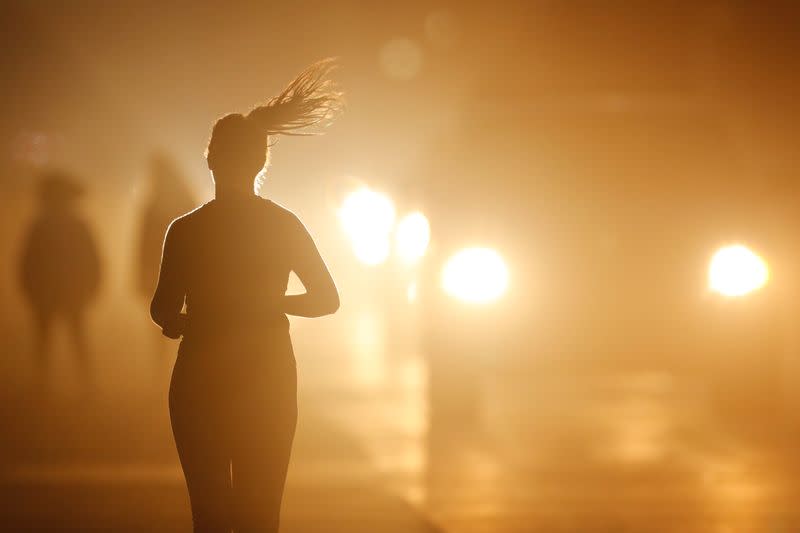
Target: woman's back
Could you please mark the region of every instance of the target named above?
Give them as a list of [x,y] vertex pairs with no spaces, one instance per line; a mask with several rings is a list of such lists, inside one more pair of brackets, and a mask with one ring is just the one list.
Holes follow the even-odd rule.
[[[282,300],[287,288],[289,273],[293,270],[301,271],[318,257],[315,245],[302,224],[293,213],[271,201],[251,195],[212,201],[173,221],[165,245],[162,275],[161,290],[185,294],[187,316],[184,337],[185,343],[201,342],[205,344],[255,335],[263,335],[265,330],[273,327],[288,328],[288,321],[282,309]],[[165,302],[173,307],[172,298],[166,298]]]

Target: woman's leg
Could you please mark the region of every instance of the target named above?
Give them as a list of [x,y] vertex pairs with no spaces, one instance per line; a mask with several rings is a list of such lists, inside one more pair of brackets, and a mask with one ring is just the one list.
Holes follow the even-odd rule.
[[220,398],[213,390],[214,375],[187,368],[186,361],[179,355],[174,369],[170,392],[170,416],[175,442],[187,484],[191,507],[194,533],[229,533],[232,529],[230,507],[231,478],[230,473],[230,454],[225,429],[221,423],[223,419],[222,406],[213,402]]
[[281,505],[294,434],[296,418],[283,414],[270,421],[267,429],[274,433],[255,438],[236,447],[232,463],[233,467],[233,509],[235,513],[236,533],[278,533]]
[[270,375],[253,393],[241,398],[241,402],[237,407],[239,422],[232,425],[232,487],[234,519],[237,533],[277,533],[279,526],[281,504],[297,419],[296,386],[296,374],[293,355],[290,363],[279,369],[262,369]]

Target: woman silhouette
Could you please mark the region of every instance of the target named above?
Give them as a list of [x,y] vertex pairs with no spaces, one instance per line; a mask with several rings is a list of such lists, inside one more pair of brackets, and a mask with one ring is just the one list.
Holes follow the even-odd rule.
[[[205,156],[215,184],[215,199],[172,222],[166,234],[158,284],[151,305],[151,316],[168,338],[182,338],[172,377],[169,395],[171,421],[176,445],[188,486],[195,532],[222,532],[277,531],[282,495],[296,423],[296,368],[286,315],[317,317],[335,312],[340,304],[337,289],[311,237],[299,219],[287,209],[254,195],[253,181],[268,166],[270,135],[299,134],[296,130],[329,122],[341,109],[341,94],[327,77],[334,65],[327,59],[307,68],[279,94],[246,115],[229,114],[216,121]],[[307,291],[299,295],[285,295],[289,273],[294,270]]]

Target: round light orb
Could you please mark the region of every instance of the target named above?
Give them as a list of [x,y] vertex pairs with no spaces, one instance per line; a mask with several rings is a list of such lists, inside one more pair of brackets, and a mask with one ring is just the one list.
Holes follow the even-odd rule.
[[454,15],[450,10],[444,9],[438,9],[429,13],[426,17],[424,23],[425,32],[429,40],[436,46],[443,48],[447,48],[451,47],[457,42],[459,35],[458,27]]
[[397,225],[395,232],[395,248],[397,253],[402,261],[407,264],[413,264],[420,260],[425,253],[430,241],[430,227],[427,217],[419,212],[412,212],[401,219]]
[[379,61],[382,69],[387,76],[394,79],[406,81],[412,79],[417,76],[422,67],[423,55],[421,47],[415,42],[406,38],[397,38],[389,41],[384,44],[380,51]]
[[385,262],[390,252],[390,235],[395,221],[395,210],[392,201],[385,195],[366,188],[361,188],[349,194],[345,199],[339,211],[340,222],[353,247],[356,257],[362,262],[369,265],[375,265]]
[[765,285],[769,278],[769,270],[765,261],[758,255],[743,245],[738,244],[723,247],[714,254],[709,267],[708,276],[710,289],[727,297],[739,297],[759,289]]
[[501,256],[494,249],[479,247],[462,249],[452,256],[445,264],[442,273],[442,286],[447,293],[455,298],[468,303],[489,303],[501,297],[508,287],[509,275],[507,267]]

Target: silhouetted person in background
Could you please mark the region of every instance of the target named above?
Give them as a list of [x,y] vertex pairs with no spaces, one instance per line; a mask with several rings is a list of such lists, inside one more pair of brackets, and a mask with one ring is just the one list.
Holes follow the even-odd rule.
[[[166,233],[159,280],[151,306],[151,316],[168,338],[183,337],[173,372],[169,399],[173,433],[188,486],[195,532],[272,532],[278,529],[281,502],[296,422],[296,368],[286,314],[313,318],[335,312],[340,304],[336,287],[311,237],[299,219],[290,211],[254,194],[254,179],[267,167],[270,137],[329,121],[339,109],[341,95],[327,78],[333,63],[325,60],[306,69],[281,94],[246,114],[229,114],[215,122],[206,153],[216,190],[215,199],[173,222]],[[293,270],[306,288],[305,294],[285,296],[289,275]]]
[[[151,158],[148,179],[147,196],[142,210],[139,229],[136,258],[136,290],[149,304],[156,287],[165,232],[171,221],[192,209],[196,204],[188,187],[173,161],[163,154],[157,153]],[[156,351],[161,355],[166,346],[159,334]]]
[[39,211],[24,240],[20,264],[20,277],[23,291],[33,310],[36,329],[36,359],[40,379],[44,379],[53,324],[57,320],[63,320],[67,325],[75,354],[84,380],[89,383],[91,377],[85,320],[86,309],[96,294],[100,280],[100,262],[97,247],[88,225],[79,213],[77,207],[78,200],[85,192],[83,185],[64,171],[51,170],[41,176],[38,193]]

